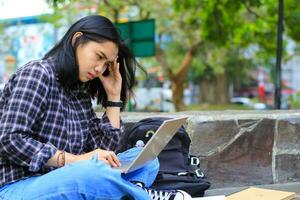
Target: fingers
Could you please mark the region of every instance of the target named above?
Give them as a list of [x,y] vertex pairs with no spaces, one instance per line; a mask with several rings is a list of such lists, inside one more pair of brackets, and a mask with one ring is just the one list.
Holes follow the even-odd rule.
[[119,72],[119,64],[117,61],[118,56],[114,61],[114,62],[113,66],[109,68],[109,72],[114,74],[116,76]]
[[118,158],[114,152],[112,157],[113,161],[117,166],[117,167],[121,166],[121,164]]
[[104,76],[103,73],[99,73],[98,77],[99,77],[101,81],[108,78],[108,77],[112,77],[115,78],[119,76],[120,75],[119,68],[120,65],[119,64],[117,61],[117,58],[116,58],[111,66],[110,65],[107,69],[109,73],[108,72],[108,76]]
[[114,61],[114,66],[117,66],[115,65],[119,62],[117,62],[118,56],[117,56]]
[[104,156],[102,157],[101,155],[102,159],[104,159],[106,163],[113,167],[117,167],[121,166],[121,164],[115,153],[111,151],[106,151]]
[[119,70],[119,63],[116,63],[113,68],[112,70],[111,68],[111,73],[115,76],[113,77],[118,77],[119,73],[120,75]]

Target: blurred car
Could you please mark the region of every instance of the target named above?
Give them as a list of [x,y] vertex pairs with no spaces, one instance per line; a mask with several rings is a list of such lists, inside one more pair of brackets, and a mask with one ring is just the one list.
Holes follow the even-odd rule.
[[267,109],[267,107],[265,103],[257,102],[259,103],[253,103],[250,98],[244,97],[234,97],[232,98],[231,98],[230,102],[234,104],[238,104],[247,106],[247,107],[257,110],[263,110]]
[[231,98],[230,102],[234,104],[238,104],[247,106],[248,107],[252,107],[253,105],[250,99],[246,97],[234,97],[232,98]]

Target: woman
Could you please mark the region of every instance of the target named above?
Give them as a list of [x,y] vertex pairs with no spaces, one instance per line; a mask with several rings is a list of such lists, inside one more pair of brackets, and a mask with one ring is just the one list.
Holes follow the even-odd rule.
[[[0,199],[28,200],[41,199],[120,199],[124,198],[135,199],[184,199],[189,196],[181,191],[157,191],[149,189],[155,178],[159,165],[157,159],[142,168],[127,174],[122,174],[117,170],[112,168],[122,165],[120,161],[133,159],[138,152],[139,148],[134,148],[122,153],[117,156],[114,152],[124,131],[124,127],[120,118],[120,113],[126,100],[126,94],[131,91],[134,81],[134,74],[137,63],[126,46],[121,39],[116,29],[108,19],[102,16],[87,16],[73,24],[58,44],[49,51],[43,59],[30,62],[18,70],[11,78],[6,85],[0,99]],[[104,115],[98,119],[92,109],[91,98],[95,98],[105,109]]]

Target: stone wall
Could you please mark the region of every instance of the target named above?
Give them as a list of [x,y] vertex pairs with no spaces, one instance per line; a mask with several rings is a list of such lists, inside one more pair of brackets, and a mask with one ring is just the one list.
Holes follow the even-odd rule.
[[300,111],[226,111],[212,112],[189,112],[167,113],[122,113],[122,119],[128,125],[147,117],[163,116],[170,117],[174,117],[189,116],[186,127],[192,141],[190,152],[193,154],[201,157],[201,165],[212,184],[212,188],[241,186],[267,184],[300,181]]

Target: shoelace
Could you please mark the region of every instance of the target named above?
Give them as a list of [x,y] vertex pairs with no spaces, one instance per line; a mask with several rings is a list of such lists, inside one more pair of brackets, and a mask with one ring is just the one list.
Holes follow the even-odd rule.
[[174,191],[168,191],[158,190],[146,189],[145,187],[145,189],[148,193],[151,198],[151,199],[156,200],[172,200],[169,198],[176,195],[176,192]]

